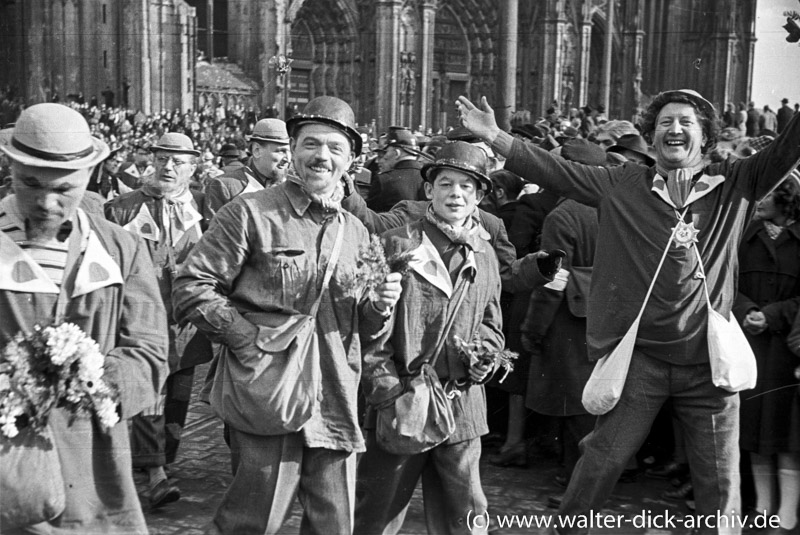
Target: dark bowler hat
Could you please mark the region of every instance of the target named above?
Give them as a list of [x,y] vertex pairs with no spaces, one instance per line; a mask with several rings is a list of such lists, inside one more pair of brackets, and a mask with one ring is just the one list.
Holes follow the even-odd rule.
[[332,126],[340,130],[350,139],[355,155],[359,156],[362,149],[362,139],[355,126],[355,119],[353,109],[344,101],[332,96],[320,96],[311,100],[304,108],[302,113],[291,118],[287,121],[286,126],[290,137],[295,137],[299,127],[308,123],[320,123]]
[[458,126],[453,128],[446,133],[446,136],[449,141],[463,141],[469,143],[473,143],[482,141],[479,137],[474,134],[467,128],[463,126]]
[[222,145],[219,156],[227,158],[239,158],[241,155],[239,150],[235,144],[231,143],[227,143]]
[[510,133],[519,135],[527,139],[535,141],[539,141],[545,137],[546,133],[544,130],[533,124],[528,123],[512,128]]
[[64,105],[53,103],[44,103],[31,106],[24,110],[15,124],[7,145],[0,144],[0,148],[12,159],[24,165],[39,167],[75,170],[92,167],[105,160],[110,151],[108,145],[103,141],[92,136],[87,122],[80,113]]
[[159,138],[158,142],[150,147],[150,152],[164,151],[169,152],[190,154],[196,156],[200,156],[200,151],[195,150],[192,140],[186,135],[175,132],[167,132]]
[[567,160],[587,165],[600,166],[606,165],[607,159],[605,151],[598,145],[583,138],[574,138],[566,142],[561,148],[561,156]]
[[789,100],[789,99],[784,97],[781,101],[782,104],[788,104]]
[[414,134],[409,128],[401,126],[390,126],[387,134],[384,140],[384,144],[381,150],[384,150],[389,147],[392,146],[398,147],[414,155],[419,156],[421,153],[416,136]]
[[274,118],[267,118],[258,121],[254,127],[252,134],[246,139],[250,142],[268,142],[280,144],[289,144],[289,137],[287,130],[286,123],[280,119]]
[[652,166],[655,162],[655,153],[652,147],[648,146],[644,138],[639,135],[633,134],[627,134],[618,138],[616,144],[608,148],[607,152],[621,153],[625,150],[635,152],[645,157],[648,162],[648,165]]
[[479,183],[481,188],[488,194],[492,189],[492,183],[487,174],[488,159],[484,150],[479,147],[463,141],[453,141],[445,144],[436,154],[434,163],[424,164],[420,172],[425,180],[433,182],[435,178],[435,171],[445,168],[450,168],[464,172],[476,179]]

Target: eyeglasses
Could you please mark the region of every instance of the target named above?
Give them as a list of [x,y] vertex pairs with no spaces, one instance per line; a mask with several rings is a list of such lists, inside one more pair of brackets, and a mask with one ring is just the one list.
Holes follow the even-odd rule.
[[168,163],[172,162],[173,166],[178,167],[191,164],[191,161],[183,160],[173,157],[164,156],[160,156],[156,158],[156,162],[161,165],[165,167]]

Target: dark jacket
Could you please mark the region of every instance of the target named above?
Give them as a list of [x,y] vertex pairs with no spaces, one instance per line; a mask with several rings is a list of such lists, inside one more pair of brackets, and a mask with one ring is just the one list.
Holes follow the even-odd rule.
[[414,159],[399,161],[392,170],[379,174],[372,181],[367,202],[369,208],[378,212],[385,212],[391,209],[394,205],[403,200],[427,200],[423,186],[424,181],[421,174],[422,163]]
[[750,224],[744,234],[739,251],[739,290],[734,308],[736,319],[741,323],[750,310],[760,310],[766,317],[768,329],[757,335],[745,334],[756,357],[758,372],[756,387],[742,396],[740,445],[744,450],[767,454],[789,451],[790,435],[800,431],[800,422],[792,418],[790,409],[796,393],[794,370],[800,361],[790,350],[786,340],[795,319],[800,303],[800,221],[786,228],[775,240],[769,238],[762,222],[758,221]]
[[586,339],[586,302],[597,240],[598,226],[596,209],[565,199],[545,219],[542,235],[542,246],[548,249],[557,248],[567,252],[561,268],[569,273],[567,287],[562,290],[544,287],[534,290],[522,329],[535,343],[537,349],[531,359],[526,405],[542,415],[567,416],[587,413],[581,403],[582,390],[595,365],[588,358]]

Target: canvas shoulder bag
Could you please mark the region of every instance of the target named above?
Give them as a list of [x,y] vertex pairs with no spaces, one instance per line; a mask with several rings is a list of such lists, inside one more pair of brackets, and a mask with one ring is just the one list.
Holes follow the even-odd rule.
[[670,247],[680,226],[676,225],[673,229],[639,311],[631,326],[617,345],[611,352],[598,360],[584,388],[582,395],[582,404],[589,413],[595,415],[603,415],[615,407],[621,396],[626,380],[642,316],[654,286],[657,277],[662,267]]
[[245,314],[245,318],[259,327],[255,343],[261,353],[258,357],[244,360],[237,357],[226,346],[222,348],[209,400],[213,409],[224,421],[238,430],[257,435],[280,435],[299,431],[318,409],[321,383],[320,359],[316,320],[323,295],[328,287],[342,247],[344,228],[344,218],[338,214],[338,229],[319,294],[308,315],[261,312]]
[[757,362],[751,347],[738,322],[732,313],[726,318],[712,307],[705,274],[703,262],[697,247],[694,247],[698,260],[708,306],[707,338],[712,379],[714,385],[730,392],[735,392],[755,388],[757,380]]
[[390,405],[377,411],[376,434],[378,444],[381,449],[397,455],[413,455],[427,451],[446,441],[455,430],[455,422],[451,403],[435,370],[435,365],[440,355],[465,296],[469,282],[463,278],[459,287],[460,291],[456,302],[446,323],[445,328],[430,360],[422,365],[416,374],[401,378],[403,385],[403,393]]

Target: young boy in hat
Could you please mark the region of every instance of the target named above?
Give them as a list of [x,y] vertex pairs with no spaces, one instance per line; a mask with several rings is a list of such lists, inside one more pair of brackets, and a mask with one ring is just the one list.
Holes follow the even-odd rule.
[[[432,202],[422,219],[383,234],[387,255],[402,251],[414,251],[409,271],[402,281],[403,291],[394,311],[392,331],[365,350],[362,383],[369,407],[365,426],[368,430],[367,451],[359,462],[355,534],[396,533],[401,529],[408,505],[418,480],[422,477],[428,533],[464,533],[469,513],[478,518],[487,511],[487,501],[481,487],[478,465],[481,453],[480,436],[488,432],[483,384],[492,370],[492,365],[467,365],[454,342],[456,336],[469,343],[478,337],[489,351],[500,351],[504,345],[500,307],[500,281],[498,261],[477,218],[477,205],[493,186],[486,173],[487,159],[484,150],[465,142],[456,141],[446,145],[438,152],[436,161],[423,167],[426,194]],[[376,438],[375,425],[378,411],[403,410],[394,402],[402,393],[404,380],[420,371],[422,364],[434,359],[437,378],[459,391],[452,401],[456,430],[445,442],[428,451],[413,455],[396,455],[382,449]],[[455,318],[449,332],[445,332],[448,316],[454,314]],[[476,523],[473,533],[484,533],[487,526]],[[454,311],[462,290],[465,294],[462,307]],[[445,339],[439,356],[433,354],[443,336]]]
[[197,166],[197,159],[200,154],[186,135],[170,132],[164,134],[151,149],[154,155],[155,171],[140,188],[109,201],[105,206],[106,217],[144,240],[152,260],[169,323],[169,374],[160,402],[132,419],[131,441],[133,467],[147,470],[149,477],[148,501],[152,509],[180,499],[180,489],[168,481],[164,468],[174,462],[189,404],[194,367],[211,359],[210,346],[193,325],[177,325],[172,313],[172,285],[178,266],[183,262],[202,235],[202,194],[190,189],[190,183]]
[[[36,324],[44,326],[58,322],[72,323],[97,342],[104,357],[104,379],[118,388],[120,422],[108,430],[101,428],[97,418],[72,418],[67,410],[59,407],[52,410],[48,424],[54,433],[66,495],[66,508],[48,521],[30,527],[25,533],[148,533],[132,477],[129,438],[126,420],[155,403],[166,375],[167,336],[165,312],[147,251],[141,240],[98,216],[85,213],[79,206],[89,181],[91,169],[107,157],[109,150],[104,142],[91,136],[87,122],[78,112],[58,104],[47,103],[30,106],[20,115],[9,144],[0,147],[11,160],[14,192],[0,202],[0,348],[12,340],[20,331],[31,332]],[[55,318],[60,302],[64,308],[63,318]]]

